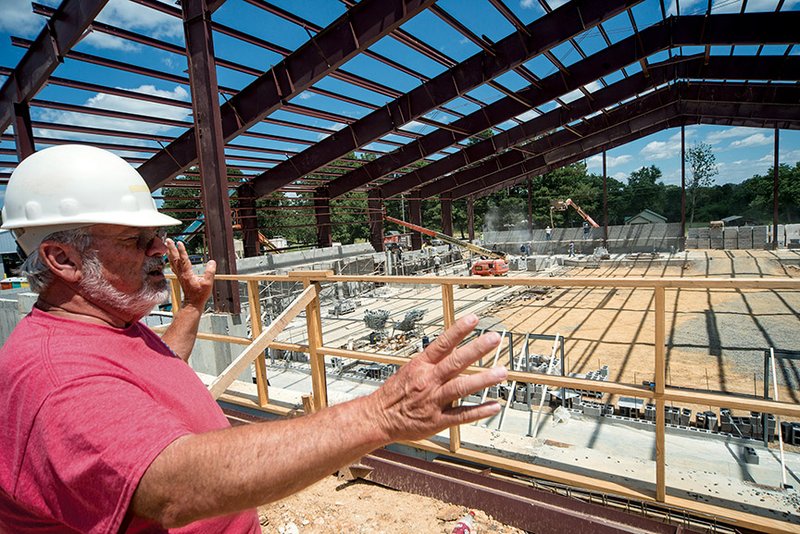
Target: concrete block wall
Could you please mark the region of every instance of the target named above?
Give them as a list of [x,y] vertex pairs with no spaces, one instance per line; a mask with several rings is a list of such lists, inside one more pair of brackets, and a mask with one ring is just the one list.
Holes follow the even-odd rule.
[[[553,228],[550,241],[546,240],[546,232],[543,228],[534,230],[530,240],[527,231],[488,231],[484,233],[483,246],[490,248],[494,246],[508,254],[519,254],[521,244],[530,243],[532,254],[567,254],[569,242],[574,241],[576,254],[591,254],[595,248],[603,245],[603,228],[592,228],[586,238],[582,227],[577,228]],[[608,227],[608,250],[613,253],[650,252],[654,251],[663,252],[682,249],[682,242],[679,223],[661,223],[659,224],[631,225],[616,225]]]
[[[686,249],[746,250],[751,249],[764,249],[770,247],[770,239],[771,227],[765,226],[745,226],[741,227],[713,228],[690,228],[687,233]],[[786,233],[782,224],[779,228],[779,237]]]

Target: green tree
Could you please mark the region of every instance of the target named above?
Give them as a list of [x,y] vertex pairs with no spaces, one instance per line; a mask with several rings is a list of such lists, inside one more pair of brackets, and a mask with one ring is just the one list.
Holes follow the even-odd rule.
[[694,220],[697,201],[703,192],[713,184],[713,177],[718,174],[718,169],[715,156],[710,145],[705,143],[697,143],[686,151],[686,157],[690,167],[691,176],[687,188],[687,195],[689,199],[690,217],[689,222],[690,226]]
[[664,188],[663,184],[659,182],[662,176],[662,171],[657,167],[652,165],[648,167],[642,167],[630,174],[626,190],[627,204],[627,215],[632,216],[639,213],[645,209],[649,209],[658,213],[663,213],[663,204]]

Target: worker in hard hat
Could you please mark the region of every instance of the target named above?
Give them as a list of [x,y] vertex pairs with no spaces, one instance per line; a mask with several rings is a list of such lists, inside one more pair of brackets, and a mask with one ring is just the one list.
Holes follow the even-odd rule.
[[[3,211],[4,228],[11,228],[27,258],[23,268],[39,298],[31,313],[22,320],[0,350],[0,394],[5,432],[0,433],[0,532],[163,532],[200,533],[261,533],[254,507],[289,495],[390,442],[423,438],[443,429],[499,413],[497,403],[452,407],[454,400],[505,380],[506,370],[498,368],[463,377],[459,373],[499,344],[498,334],[483,335],[455,352],[455,347],[477,326],[477,316],[465,316],[372,394],[299,418],[232,428],[203,384],[187,364],[201,313],[210,293],[216,266],[210,261],[202,275],[193,275],[185,248],[163,238],[162,229],[178,221],[158,213],[144,181],[124,160],[108,152],[87,146],[67,145],[41,150],[20,163],[9,180]],[[166,253],[184,291],[185,302],[162,339],[138,321],[166,297],[162,255]]]

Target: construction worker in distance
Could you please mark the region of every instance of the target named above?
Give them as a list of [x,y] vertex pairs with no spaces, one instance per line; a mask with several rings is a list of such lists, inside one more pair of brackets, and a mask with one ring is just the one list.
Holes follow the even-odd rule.
[[[457,350],[453,350],[478,323],[474,315],[463,317],[372,394],[299,418],[231,428],[218,405],[187,363],[195,341],[199,321],[212,288],[216,265],[210,260],[202,275],[194,275],[184,246],[165,239],[161,229],[179,222],[158,212],[143,179],[128,163],[110,152],[82,145],[63,145],[39,151],[18,164],[8,183],[3,210],[3,228],[12,229],[27,258],[22,269],[39,297],[31,313],[22,319],[0,350],[0,395],[4,432],[0,433],[0,532],[99,532],[261,533],[255,506],[285,497],[390,442],[423,438],[446,428],[499,413],[497,403],[452,408],[453,400],[505,380],[506,372],[502,367],[463,377],[460,372],[499,344],[498,334],[486,334]],[[184,292],[184,304],[161,339],[139,321],[167,297],[163,258],[166,254]]]

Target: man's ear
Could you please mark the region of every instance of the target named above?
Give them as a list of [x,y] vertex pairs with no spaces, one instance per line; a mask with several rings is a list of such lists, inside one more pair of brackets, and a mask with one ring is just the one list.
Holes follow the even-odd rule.
[[69,283],[75,283],[79,282],[82,276],[82,260],[81,256],[76,249],[72,246],[52,241],[45,241],[39,245],[39,254],[42,261],[56,277],[61,279]]

